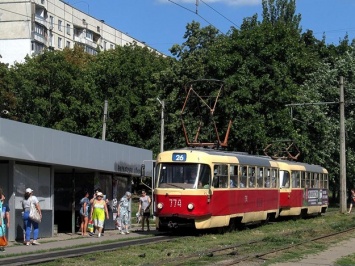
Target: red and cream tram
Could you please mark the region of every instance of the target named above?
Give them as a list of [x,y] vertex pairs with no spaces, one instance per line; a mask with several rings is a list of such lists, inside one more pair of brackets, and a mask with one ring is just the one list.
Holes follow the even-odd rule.
[[166,151],[159,154],[156,163],[156,185],[154,191],[154,196],[156,223],[158,230],[173,228],[189,227],[197,229],[222,228],[233,228],[240,224],[263,221],[283,215],[296,215],[326,212],[328,200],[327,190],[328,184],[328,178],[327,171],[322,167],[293,162],[274,160],[266,156],[254,156],[244,153],[222,151],[213,149],[197,148],[186,148],[178,150]]
[[278,161],[280,172],[280,216],[303,216],[325,213],[328,207],[328,173],[326,169],[320,166],[288,161]]

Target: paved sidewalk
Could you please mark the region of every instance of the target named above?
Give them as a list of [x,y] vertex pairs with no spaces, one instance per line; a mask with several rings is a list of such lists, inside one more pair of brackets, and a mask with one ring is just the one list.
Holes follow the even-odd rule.
[[272,265],[279,266],[293,266],[306,265],[304,266],[311,265],[323,265],[321,266],[330,265],[335,265],[335,261],[341,258],[355,253],[355,238],[350,238],[350,239],[342,241],[336,244],[331,245],[328,249],[316,254],[308,255],[302,259],[298,261],[293,262],[277,263]]

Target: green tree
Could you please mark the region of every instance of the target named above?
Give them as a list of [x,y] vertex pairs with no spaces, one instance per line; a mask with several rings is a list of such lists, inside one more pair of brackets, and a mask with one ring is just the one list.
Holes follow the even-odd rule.
[[0,97],[1,101],[0,106],[0,112],[7,111],[10,113],[1,114],[0,116],[3,117],[12,119],[16,119],[16,118],[13,114],[13,110],[16,109],[17,104],[17,100],[15,96],[12,92],[14,85],[14,84],[10,76],[10,70],[8,64],[6,64],[0,63]]
[[109,108],[109,116],[106,139],[110,141],[151,149],[156,152],[159,150],[160,112],[156,99],[162,89],[157,84],[161,74],[169,67],[170,59],[159,55],[153,51],[134,45],[118,47],[116,49],[99,53],[90,67],[89,75],[94,77],[98,92],[103,103],[105,99],[108,100]]
[[31,58],[27,58],[25,63],[21,64],[17,63],[11,70],[12,78],[14,82],[14,93],[18,100],[18,105],[15,113],[18,119],[23,122],[70,132],[85,135],[91,135],[90,121],[98,116],[97,111],[97,98],[95,98],[95,85],[91,77],[86,76],[85,71],[91,56],[84,52],[82,48],[77,47],[73,50],[67,49],[63,51],[46,51],[41,55]]

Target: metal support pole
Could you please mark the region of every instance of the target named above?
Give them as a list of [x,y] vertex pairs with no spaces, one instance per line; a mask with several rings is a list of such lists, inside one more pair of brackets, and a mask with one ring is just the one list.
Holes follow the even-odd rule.
[[109,101],[105,100],[104,105],[104,109],[103,124],[102,136],[102,140],[105,140],[106,132],[106,128],[107,114],[108,106],[108,102]]
[[162,100],[162,104],[161,119],[161,139],[160,148],[160,152],[163,152],[164,150],[164,112],[165,104],[164,100]]
[[164,150],[164,114],[165,104],[164,100],[161,101],[158,97],[157,99],[161,105],[162,106],[161,113],[161,129],[160,146],[160,152],[163,152]]
[[340,80],[340,102],[339,100],[340,108],[340,209],[341,213],[345,213],[347,211],[346,182],[346,160],[345,139],[345,127],[344,96],[344,87],[343,78],[341,75]]

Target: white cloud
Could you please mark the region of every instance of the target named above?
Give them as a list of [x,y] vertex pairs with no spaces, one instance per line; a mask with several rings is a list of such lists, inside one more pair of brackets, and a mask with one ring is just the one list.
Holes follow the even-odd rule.
[[[202,0],[206,3],[224,3],[228,5],[241,6],[247,6],[260,5],[262,1],[263,0]],[[196,4],[196,0],[171,0],[172,2],[179,3],[191,3]],[[168,3],[171,1],[167,0],[157,0],[158,2],[163,3]]]

